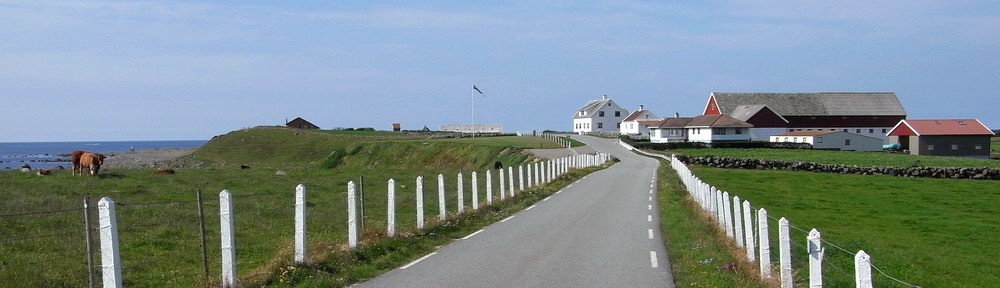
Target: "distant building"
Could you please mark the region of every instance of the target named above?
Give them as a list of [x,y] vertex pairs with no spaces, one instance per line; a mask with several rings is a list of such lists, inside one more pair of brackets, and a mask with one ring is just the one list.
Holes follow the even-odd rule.
[[622,120],[628,115],[628,110],[620,107],[605,95],[599,100],[591,100],[573,114],[573,131],[580,134],[591,133],[609,133],[614,134],[620,132],[620,127]]
[[393,123],[392,126],[392,131],[396,132],[400,132],[401,130],[401,124],[399,123]]
[[627,135],[633,139],[650,139],[650,127],[658,125],[658,124],[663,121],[650,111],[645,109],[643,105],[640,105],[639,109],[633,112],[623,119],[620,126],[620,133],[623,135]]
[[890,143],[900,145],[901,149],[909,150],[911,155],[957,156],[989,159],[990,155],[990,138],[996,134],[976,119],[932,119],[930,120],[902,120],[886,134],[890,139]]
[[692,118],[684,127],[687,133],[687,140],[691,142],[701,142],[706,143],[747,141],[751,140],[749,130],[753,125],[727,115],[715,114],[717,115],[702,115]]
[[794,131],[770,136],[770,142],[810,143],[814,149],[824,149],[850,151],[866,151],[871,152],[878,151],[882,151],[882,145],[883,141],[879,138],[872,137],[840,131]]
[[454,132],[466,133],[487,134],[497,134],[502,133],[502,125],[498,124],[449,124],[445,125],[440,125],[441,131]]
[[694,117],[680,117],[679,114],[671,118],[665,118],[658,124],[650,127],[650,142],[655,143],[664,143],[687,142],[687,130],[685,127]]
[[754,125],[750,132],[753,140],[769,141],[769,136],[788,132],[809,131],[824,131],[837,130],[881,139],[887,143],[888,137],[884,135],[898,122],[906,118],[906,113],[894,92],[830,92],[808,93],[736,93],[712,92],[708,100],[704,115],[728,115]]
[[286,127],[304,129],[320,129],[319,127],[299,117],[298,117],[287,123],[286,122]]

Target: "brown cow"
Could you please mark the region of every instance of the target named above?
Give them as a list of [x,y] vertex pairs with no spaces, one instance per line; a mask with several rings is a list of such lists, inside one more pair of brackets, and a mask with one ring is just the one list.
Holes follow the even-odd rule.
[[97,176],[101,165],[103,165],[103,162],[106,157],[105,155],[87,152],[84,152],[80,159],[81,175],[84,168],[88,168],[91,176]]
[[80,159],[83,154],[88,152],[79,150],[75,150],[70,153],[71,162],[71,166],[73,170],[72,176],[76,176],[78,171],[79,172],[81,177],[83,174],[82,168],[80,166]]
[[177,173],[173,170],[171,169],[160,169],[162,170],[157,170],[152,173],[155,175],[169,174],[173,174]]

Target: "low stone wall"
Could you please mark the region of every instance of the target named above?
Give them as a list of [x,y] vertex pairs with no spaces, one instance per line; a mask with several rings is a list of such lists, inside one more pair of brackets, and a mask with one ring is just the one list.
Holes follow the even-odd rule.
[[721,168],[806,171],[827,173],[873,175],[885,175],[916,178],[940,178],[963,179],[992,180],[1000,180],[1000,169],[983,167],[971,168],[908,167],[862,167],[837,164],[822,164],[811,162],[798,162],[761,159],[748,159],[717,157],[690,157],[683,155],[677,155],[678,160],[688,165],[698,165]]

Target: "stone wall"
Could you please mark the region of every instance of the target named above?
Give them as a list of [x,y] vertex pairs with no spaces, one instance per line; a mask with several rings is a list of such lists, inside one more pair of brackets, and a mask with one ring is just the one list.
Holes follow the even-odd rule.
[[690,157],[683,155],[677,155],[677,159],[688,165],[698,165],[721,168],[806,171],[816,172],[846,174],[875,175],[885,175],[916,178],[943,178],[989,180],[1000,180],[1000,169],[983,167],[969,168],[913,167],[862,167],[839,164],[822,164],[811,162],[798,162],[762,159],[747,159],[716,157]]

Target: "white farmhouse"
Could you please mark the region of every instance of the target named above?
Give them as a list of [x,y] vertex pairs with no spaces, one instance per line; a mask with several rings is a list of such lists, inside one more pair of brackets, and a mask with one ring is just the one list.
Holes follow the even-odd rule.
[[879,138],[872,137],[835,130],[836,131],[798,131],[779,134],[770,136],[770,142],[810,143],[814,149],[823,149],[853,151],[881,151],[883,141]]
[[685,126],[687,133],[687,140],[690,142],[701,142],[710,144],[720,142],[751,141],[749,130],[753,125],[730,116],[719,114],[713,115],[702,115],[692,118]]
[[628,113],[628,110],[620,107],[605,95],[599,100],[592,100],[578,110],[573,116],[573,131],[580,134],[593,133],[610,133],[612,134],[619,133],[621,122]]
[[643,105],[640,105],[639,109],[633,112],[623,119],[620,126],[620,132],[622,135],[626,135],[633,139],[650,139],[650,128],[658,125],[658,124],[663,121],[650,111],[645,109]]

